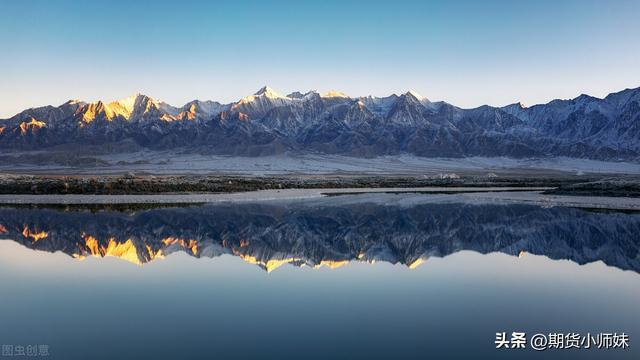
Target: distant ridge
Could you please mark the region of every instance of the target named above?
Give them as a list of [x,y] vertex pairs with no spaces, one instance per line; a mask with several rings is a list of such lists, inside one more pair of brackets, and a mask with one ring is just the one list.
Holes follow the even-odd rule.
[[265,85],[253,94],[232,103],[194,100],[180,107],[170,105],[142,94],[134,94],[118,101],[86,103],[80,100],[71,100],[61,105],[27,109],[8,119],[0,120],[0,148],[16,151],[61,148],[72,151],[90,147],[94,151],[130,151],[140,149],[174,149],[220,154],[255,156],[289,152],[314,152],[363,156],[373,156],[406,153],[429,157],[502,156],[515,157],[535,157],[564,156],[611,160],[636,160],[640,158],[640,88],[623,90],[601,99],[585,95],[569,100],[554,100],[546,104],[528,106],[518,103],[502,107],[482,106],[472,109],[464,109],[445,102],[433,102],[413,91],[385,97],[352,97],[337,91],[321,94],[315,91],[295,92],[285,96]]

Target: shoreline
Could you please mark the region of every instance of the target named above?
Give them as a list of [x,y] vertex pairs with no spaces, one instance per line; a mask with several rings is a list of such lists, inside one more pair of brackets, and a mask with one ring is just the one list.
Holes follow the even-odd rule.
[[260,190],[243,192],[223,193],[137,194],[106,195],[80,194],[0,194],[0,205],[18,204],[126,204],[183,203],[187,204],[210,203],[232,201],[257,201],[311,199],[339,195],[402,193],[415,193],[420,192],[436,194],[464,193],[490,191],[525,191],[529,190],[542,191],[550,189],[546,187],[533,188],[523,187],[457,187],[453,188],[443,187],[427,187],[405,188],[394,187],[396,188],[333,188]]
[[632,198],[559,195],[544,195],[545,188],[442,188],[426,187],[424,188],[386,188],[302,189],[267,190],[219,194],[170,194],[148,195],[0,195],[0,206],[6,207],[19,206],[51,206],[55,207],[74,206],[93,208],[110,207],[115,208],[119,206],[135,208],[142,207],[185,206],[201,205],[230,202],[295,201],[300,200],[335,199],[333,201],[373,201],[400,202],[404,200],[481,203],[526,204],[549,207],[557,206],[590,209],[635,211],[640,211],[640,198]]

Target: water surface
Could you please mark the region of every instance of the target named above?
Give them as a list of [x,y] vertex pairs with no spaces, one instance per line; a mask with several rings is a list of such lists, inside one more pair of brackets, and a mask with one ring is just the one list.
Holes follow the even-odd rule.
[[[398,358],[402,357],[583,358],[637,358],[636,337],[640,333],[639,214],[529,205],[438,200],[431,196],[406,194],[346,196],[309,200],[226,203],[187,207],[150,208],[0,207],[0,274],[0,343],[5,344],[49,344],[51,359],[115,358]],[[629,350],[495,350],[496,331],[553,332],[627,332],[631,337]]]

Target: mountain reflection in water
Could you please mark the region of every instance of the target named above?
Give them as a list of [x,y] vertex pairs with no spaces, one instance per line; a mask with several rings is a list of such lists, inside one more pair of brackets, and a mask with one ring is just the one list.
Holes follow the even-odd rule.
[[89,211],[42,208],[0,207],[0,238],[13,240],[29,248],[52,252],[61,251],[76,258],[113,256],[138,264],[143,264],[179,251],[199,258],[232,254],[270,271],[285,265],[337,268],[351,261],[400,263],[413,269],[430,257],[443,257],[465,249],[481,253],[500,252],[516,256],[531,253],[554,259],[567,259],[582,264],[598,261],[625,270],[640,271],[639,247],[640,215],[559,207],[547,208],[533,205],[410,201],[380,201],[380,195],[374,200],[365,196],[346,196],[342,199],[328,198],[318,200],[212,204],[203,206],[162,208],[126,212],[110,210]]

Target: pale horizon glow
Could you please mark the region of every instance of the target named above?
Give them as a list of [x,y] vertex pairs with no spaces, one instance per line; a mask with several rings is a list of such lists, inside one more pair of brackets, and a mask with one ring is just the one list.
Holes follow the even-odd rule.
[[266,84],[284,96],[295,91],[342,92],[352,97],[397,95],[412,90],[433,101],[445,101],[464,108],[486,105],[501,106],[521,101],[527,106],[586,94],[601,98],[610,93],[640,86],[640,24],[635,17],[640,11],[640,2],[623,0],[612,3],[586,0],[516,2],[501,0],[482,2],[468,0],[452,1],[409,1],[401,4],[379,1],[327,1],[320,3],[301,3],[290,0],[269,2],[245,1],[157,1],[152,3],[51,1],[4,1],[0,8],[0,118],[7,118],[27,108],[49,105],[57,106],[71,99],[111,102],[138,92],[179,107],[194,99],[231,103],[252,94]]

